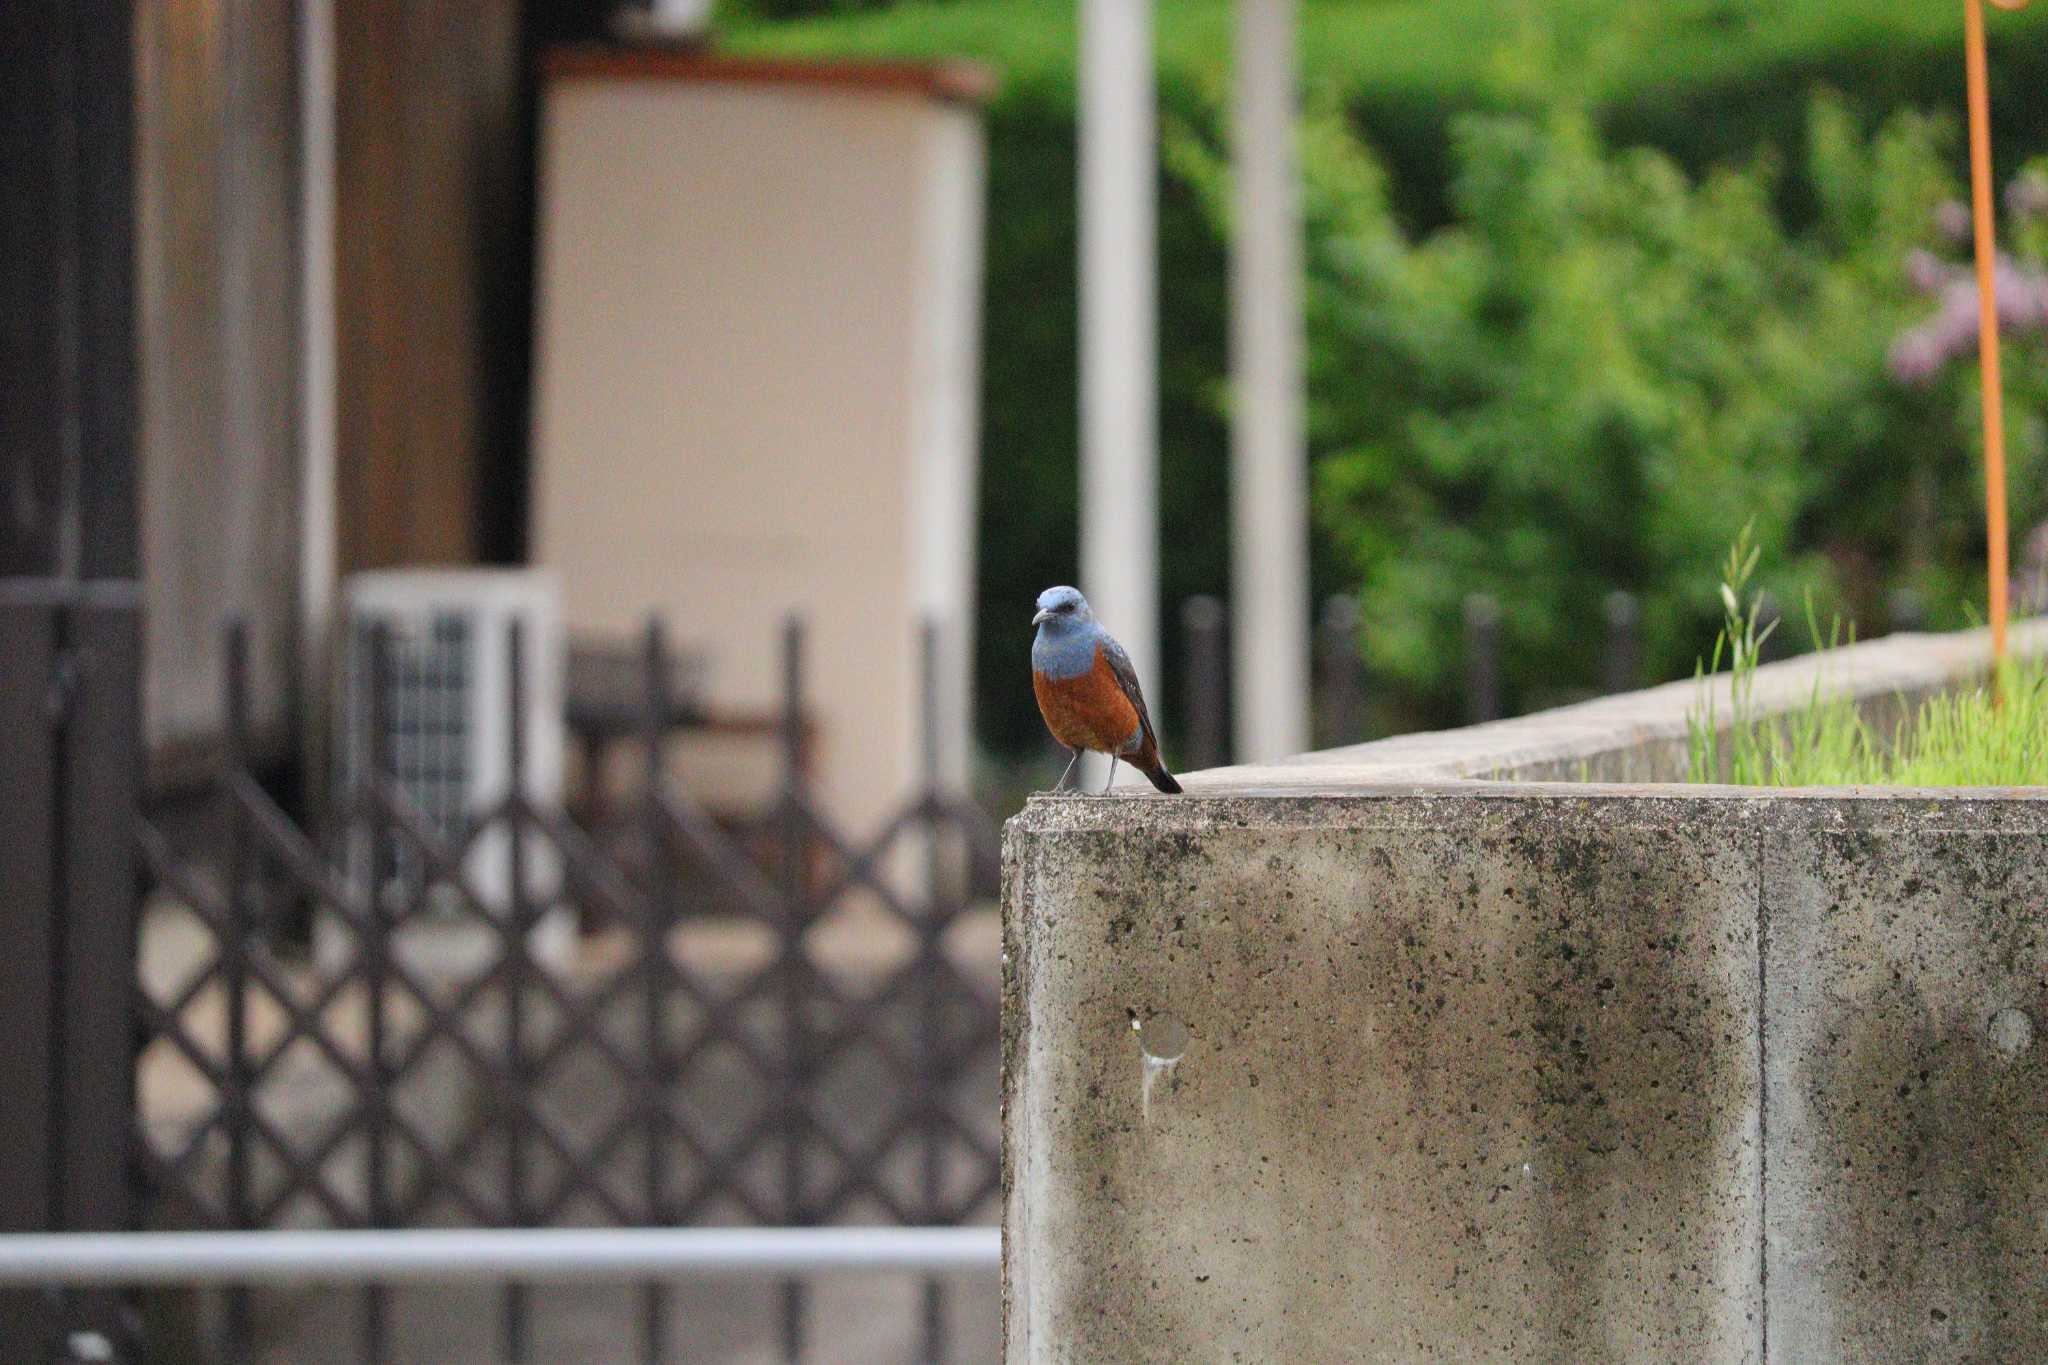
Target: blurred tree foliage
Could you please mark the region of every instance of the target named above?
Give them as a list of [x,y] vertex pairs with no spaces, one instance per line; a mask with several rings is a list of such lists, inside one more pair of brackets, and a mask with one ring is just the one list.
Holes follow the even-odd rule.
[[[1400,692],[1418,723],[1457,715],[1462,598],[1486,591],[1502,604],[1505,673],[1520,709],[1552,704],[1595,686],[1600,674],[1603,595],[1620,585],[1641,595],[1647,667],[1659,678],[1687,673],[1716,621],[1715,566],[1736,529],[1754,517],[1777,600],[1796,611],[1805,594],[1869,627],[1884,623],[1886,588],[1912,583],[1951,625],[1981,596],[1981,495],[1974,365],[1948,367],[1931,384],[1903,384],[1887,363],[1896,336],[1932,308],[1907,277],[1908,255],[1938,243],[1938,207],[1952,198],[1950,134],[1944,121],[1902,112],[1867,137],[1838,97],[1812,101],[1802,188],[1817,210],[1803,231],[1788,231],[1777,211],[1783,174],[1770,154],[1693,179],[1661,151],[1609,149],[1588,113],[1561,93],[1545,93],[1521,111],[1461,115],[1451,127],[1451,222],[1413,237],[1398,226],[1381,166],[1340,115],[1312,116],[1304,135],[1316,517],[1362,585],[1362,648],[1371,669]],[[2024,528],[2048,512],[2041,488],[2044,386],[2039,345],[2016,337],[2009,402],[2015,523]],[[1186,124],[1170,140],[1173,162],[1220,218],[1227,205],[1225,162]]]
[[[1898,254],[1927,231],[1852,183],[1913,144],[1915,172],[1963,165],[1945,131],[1909,120],[1865,136],[1900,108],[1961,109],[1960,8],[1868,0],[1676,0],[1653,8],[1606,0],[1302,0],[1302,70],[1320,111],[1307,135],[1313,262],[1319,593],[1366,586],[1376,729],[1456,721],[1458,651],[1442,632],[1459,591],[1512,578],[1508,688],[1518,706],[1541,704],[1597,677],[1599,594],[1668,571],[1647,665],[1682,674],[1713,625],[1712,554],[1666,520],[1728,500],[1698,537],[1718,549],[1752,509],[1772,532],[1779,598],[1825,579],[1867,628],[1881,628],[1883,585],[1911,580],[1952,624],[1975,595],[1961,497],[1974,468],[1974,390],[1954,376],[1929,393],[1891,385],[1880,367],[1888,332],[1932,308],[1905,288]],[[1032,596],[1077,571],[1074,0],[941,0],[726,31],[734,49],[804,57],[976,57],[996,65],[1004,85],[987,112],[989,175],[977,688],[980,738],[993,750],[1023,754],[1044,741],[1019,669]],[[1232,10],[1228,0],[1178,0],[1157,6],[1162,121],[1180,131],[1160,177],[1163,709],[1169,744],[1183,716],[1177,603],[1190,592],[1227,593],[1227,234],[1214,206],[1214,150],[1223,145]],[[1992,81],[2002,175],[2048,143],[2048,6],[1993,23]],[[1432,457],[1415,489],[1394,499],[1370,451]],[[1520,598],[1563,571],[1542,552],[1568,544],[1588,558],[1530,608]],[[1427,619],[1374,620],[1384,594],[1415,594]],[[1593,297],[1596,275],[1625,268],[1641,299]],[[1811,380],[1793,407],[1774,412],[1768,384],[1793,385],[1801,353]],[[1713,269],[1660,263],[1719,251],[1717,233],[1745,255]],[[1481,417],[1552,445],[1481,440]],[[1756,470],[1714,457],[1708,440],[1739,440]],[[1684,483],[1652,517],[1630,510],[1671,479]],[[1522,233],[1516,247],[1474,242],[1497,222]],[[1883,212],[1900,214],[1886,243],[1863,241]],[[1545,478],[1575,521],[1552,527]],[[1496,480],[1458,465],[1509,458]],[[1504,183],[1545,193],[1519,208]],[[1632,230],[1606,225],[1625,206],[1641,220]],[[1809,106],[1817,86],[1838,92],[1818,115]],[[1742,317],[1743,298],[1762,298],[1767,317]],[[1868,485],[1876,465],[1891,471],[1885,495]],[[1573,248],[1551,273],[1547,241]],[[1517,571],[1479,573],[1488,553]],[[1938,478],[1912,477],[1915,450]]]

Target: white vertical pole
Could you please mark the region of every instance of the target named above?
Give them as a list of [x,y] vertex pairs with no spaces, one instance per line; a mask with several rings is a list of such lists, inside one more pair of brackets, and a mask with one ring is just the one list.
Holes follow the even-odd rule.
[[323,790],[330,681],[328,673],[337,567],[337,386],[335,276],[336,93],[333,0],[299,0],[297,33],[300,101],[301,205],[300,276],[300,462],[298,623],[299,717],[305,727],[302,757],[309,789],[317,801]]
[[1301,230],[1294,150],[1296,6],[1294,0],[1239,0],[1234,80],[1234,232],[1231,282],[1233,375],[1232,616],[1236,762],[1266,761],[1309,748],[1310,674],[1307,476],[1305,451]]
[[[939,625],[940,774],[962,791],[969,777],[978,465],[978,379],[983,258],[986,149],[979,111],[947,104],[927,110],[921,136],[918,238],[911,400],[911,503],[915,550],[908,560],[912,629],[927,619]],[[916,678],[905,696],[906,772],[917,772],[922,762],[923,697]]]
[[1158,652],[1156,122],[1150,0],[1082,0],[1080,157],[1081,583],[1100,621],[1126,645],[1156,713]]

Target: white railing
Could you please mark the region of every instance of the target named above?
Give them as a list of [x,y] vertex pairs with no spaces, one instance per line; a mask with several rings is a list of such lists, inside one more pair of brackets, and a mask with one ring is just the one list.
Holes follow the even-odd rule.
[[0,1286],[46,1285],[255,1284],[304,1281],[367,1283],[470,1280],[562,1282],[695,1276],[779,1276],[841,1271],[994,1272],[1000,1261],[1000,1230],[992,1227],[833,1227],[825,1228],[539,1229],[70,1233],[0,1235]]

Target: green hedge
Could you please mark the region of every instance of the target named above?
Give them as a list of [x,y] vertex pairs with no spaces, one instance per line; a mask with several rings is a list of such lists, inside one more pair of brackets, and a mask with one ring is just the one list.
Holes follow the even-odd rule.
[[[1768,154],[1785,166],[1805,164],[1809,98],[1828,86],[1865,127],[1896,108],[1959,109],[1961,94],[1960,6],[1879,0],[1683,0],[1657,7],[1588,0],[1505,7],[1496,0],[1303,0],[1303,82],[1317,99],[1338,103],[1387,169],[1393,217],[1408,234],[1421,234],[1451,219],[1451,129],[1461,114],[1518,104],[1526,53],[1547,49],[1543,64],[1572,68],[1608,142],[1657,146],[1695,177],[1712,165]],[[988,111],[990,166],[978,684],[980,737],[991,749],[1019,754],[1042,742],[1027,692],[1017,684],[1030,599],[1041,586],[1075,577],[1076,499],[1074,8],[1070,0],[959,0],[776,24],[736,20],[724,32],[729,50],[815,56],[974,57],[996,66],[1005,83]],[[1219,406],[1226,368],[1225,247],[1195,189],[1168,171],[1161,182],[1162,557],[1168,660],[1179,657],[1177,601],[1191,593],[1227,591],[1227,431]],[[1162,118],[1216,139],[1227,82],[1232,7],[1221,0],[1172,0],[1157,7]],[[2048,7],[1991,16],[1999,162],[2006,173],[2048,143]],[[1454,720],[1450,691],[1409,678],[1383,685],[1385,726]],[[1357,586],[1349,547],[1320,535],[1314,564],[1318,594]],[[1777,213],[1796,232],[1818,216],[1806,176],[1778,176]],[[1528,697],[1575,680],[1509,677],[1510,689]],[[1168,667],[1163,707],[1175,729],[1184,704]]]

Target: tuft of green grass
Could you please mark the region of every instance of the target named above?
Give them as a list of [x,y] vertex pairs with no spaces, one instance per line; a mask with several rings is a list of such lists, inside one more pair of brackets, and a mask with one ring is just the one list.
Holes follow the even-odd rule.
[[[1913,787],[2048,785],[2048,658],[2010,658],[1980,682],[1929,698],[1910,710],[1889,734],[1872,724],[1849,697],[1824,692],[1819,678],[1802,706],[1775,716],[1761,714],[1755,700],[1755,678],[1763,645],[1777,622],[1759,625],[1760,595],[1746,592],[1759,555],[1752,526],[1745,526],[1723,564],[1720,592],[1725,616],[1710,658],[1695,670],[1704,698],[1688,716],[1688,781],[1779,787],[1867,785]],[[1715,693],[1703,685],[1726,658],[1730,662],[1729,722],[1724,734]],[[1838,621],[1823,638],[1809,600],[1807,616],[1817,649],[1826,651],[1843,642]]]

